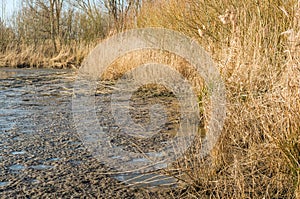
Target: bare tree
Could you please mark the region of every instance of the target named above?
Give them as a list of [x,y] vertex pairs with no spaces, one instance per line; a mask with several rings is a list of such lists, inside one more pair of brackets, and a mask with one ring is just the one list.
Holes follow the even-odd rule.
[[91,39],[101,37],[101,38],[105,36],[107,30],[106,25],[107,27],[107,16],[105,12],[104,11],[103,0],[74,0],[72,4],[86,15],[87,16],[81,15],[81,21],[86,23],[88,24],[81,24],[85,29],[86,30],[84,34],[86,39]]
[[130,12],[134,13],[135,21],[142,2],[142,0],[104,0],[104,4],[108,11],[110,15],[113,19],[115,28],[119,31],[121,31],[125,29],[128,18],[128,16]]
[[30,29],[34,29],[35,33],[33,34],[37,37],[41,36],[42,35],[38,33],[42,33],[48,32],[48,36],[49,35],[53,45],[54,51],[56,53],[58,49],[57,48],[57,40],[60,40],[60,25],[62,9],[64,0],[26,0],[24,3],[24,9],[23,7],[24,14],[22,15],[23,19],[24,17],[23,22],[27,24],[25,25],[33,28]]

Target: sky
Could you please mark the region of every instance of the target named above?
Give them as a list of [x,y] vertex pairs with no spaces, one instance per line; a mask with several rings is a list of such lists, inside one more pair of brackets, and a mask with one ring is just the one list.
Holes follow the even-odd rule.
[[0,16],[2,20],[3,16],[6,21],[9,20],[12,15],[14,11],[16,11],[20,8],[21,0],[0,0]]

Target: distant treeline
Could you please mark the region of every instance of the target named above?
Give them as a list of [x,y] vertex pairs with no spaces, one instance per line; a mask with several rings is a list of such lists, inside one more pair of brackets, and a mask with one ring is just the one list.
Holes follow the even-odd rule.
[[[92,45],[92,42],[101,40],[110,34],[124,30],[130,27],[136,26],[137,17],[142,4],[142,0],[23,0],[19,11],[15,12],[9,21],[0,20],[0,52],[4,54],[10,51],[15,51],[15,53],[22,53],[29,47],[35,52],[43,55],[45,59],[56,56],[67,46],[72,46],[71,52],[75,50],[74,45]],[[6,63],[10,60],[0,61],[0,65],[26,65],[26,59],[18,63]],[[1,60],[5,59],[2,55]],[[30,65],[33,63],[27,63]],[[34,65],[40,65],[37,63]]]

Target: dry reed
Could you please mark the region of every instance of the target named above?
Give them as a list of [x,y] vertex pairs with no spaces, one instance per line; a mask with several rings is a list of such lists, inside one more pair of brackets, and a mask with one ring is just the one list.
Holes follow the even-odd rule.
[[223,1],[185,0],[171,0],[169,1],[153,1],[142,8],[138,23],[140,27],[164,27],[180,31],[198,40],[201,45],[211,54],[217,64],[226,84],[227,94],[227,117],[221,138],[211,154],[210,161],[194,158],[194,165],[183,169],[187,173],[186,197],[191,198],[300,198],[300,172],[300,51],[300,18],[300,2],[295,0],[282,1],[272,0]]

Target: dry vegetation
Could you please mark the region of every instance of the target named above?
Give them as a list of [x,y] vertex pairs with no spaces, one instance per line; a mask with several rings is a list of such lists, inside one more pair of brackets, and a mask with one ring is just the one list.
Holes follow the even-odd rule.
[[220,140],[211,155],[211,166],[206,166],[205,161],[195,164],[188,172],[189,196],[196,198],[300,198],[300,191],[300,113],[300,1],[284,1],[272,0],[256,1],[252,0],[242,1],[235,0],[231,1],[180,0],[172,0],[168,1],[156,1],[142,8],[138,24],[143,27],[151,26],[166,27],[180,31],[198,40],[201,45],[211,54],[218,65],[226,84],[227,92],[227,119]]
[[23,68],[24,67],[28,67],[45,68],[49,67],[56,68],[75,68],[80,65],[82,61],[87,54],[89,50],[91,50],[94,45],[83,45],[74,41],[73,46],[69,46],[65,45],[61,46],[59,52],[54,54],[48,52],[53,50],[53,46],[52,46],[49,41],[41,45],[36,46],[32,45],[27,45],[23,44],[16,47],[16,45],[10,49],[6,49],[0,56],[0,66],[19,67]]
[[[227,93],[227,116],[222,135],[211,156],[209,167],[206,160],[197,161],[186,172],[189,177],[185,187],[187,196],[193,198],[300,198],[300,0],[264,0],[260,1],[252,0],[241,1],[237,0],[169,0],[165,1],[159,0],[144,1],[140,9],[136,24],[131,27],[161,27],[174,29],[194,38],[211,54],[221,73],[226,85]],[[79,64],[90,48],[86,43],[79,45],[58,46],[60,52],[51,57],[45,56],[47,48],[25,46],[18,47],[18,54],[15,53],[15,47],[2,52],[1,59],[5,64],[16,66],[22,63],[29,63],[33,66],[40,66],[41,60],[44,65],[53,65],[57,62]],[[113,78],[127,71],[131,66],[124,66],[124,60],[111,67],[105,77]],[[191,73],[182,69],[176,68],[188,78]],[[40,55],[36,61],[32,56],[33,52]],[[156,53],[142,52],[151,56],[158,57]],[[173,58],[175,62],[183,63],[185,61]]]

